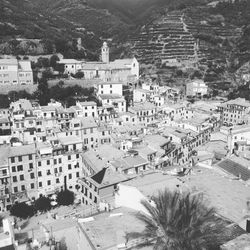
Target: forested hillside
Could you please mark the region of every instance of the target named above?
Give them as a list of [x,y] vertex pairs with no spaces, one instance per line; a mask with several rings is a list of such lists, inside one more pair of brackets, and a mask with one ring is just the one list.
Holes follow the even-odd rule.
[[[212,8],[211,0],[52,0],[0,0],[0,54],[48,54],[60,51],[65,57],[74,58],[98,59],[99,50],[103,40],[108,40],[112,48],[111,53],[111,58],[135,54],[143,62],[147,62],[148,57],[153,63],[160,63],[153,58],[161,59],[176,47],[176,55],[185,49],[185,42],[188,47],[185,53],[189,52],[198,56],[201,64],[214,68],[213,63],[220,65],[219,73],[223,79],[225,68],[233,72],[250,59],[250,0],[221,2]],[[185,39],[169,37],[170,32],[175,32],[176,36],[183,29]],[[173,17],[177,12],[177,27],[173,25],[173,18],[169,21],[172,27],[168,28],[168,17]],[[82,38],[82,47],[79,51],[76,45],[76,38]],[[199,50],[195,51],[191,44],[198,41]],[[208,78],[213,79],[214,69],[208,74]]]

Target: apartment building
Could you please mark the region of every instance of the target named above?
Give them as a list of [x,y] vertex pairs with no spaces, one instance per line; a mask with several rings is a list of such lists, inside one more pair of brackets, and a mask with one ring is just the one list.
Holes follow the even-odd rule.
[[101,82],[97,84],[97,93],[98,95],[109,94],[115,94],[121,96],[123,95],[123,84],[120,82]]
[[229,126],[236,125],[247,124],[249,119],[250,106],[250,102],[242,98],[239,98],[225,102],[218,106],[218,111],[220,111],[222,115],[222,119],[223,125],[231,125]]
[[98,96],[103,106],[108,108],[112,107],[114,112],[119,113],[126,112],[126,101],[123,96],[121,96],[117,94],[102,94]]
[[115,206],[115,193],[118,189],[119,184],[128,180],[128,178],[122,174],[114,172],[109,168],[105,167],[93,176],[85,177],[78,182],[81,186],[81,191],[79,192],[81,196],[81,200],[83,204],[90,205],[94,205],[99,207],[106,206],[110,208],[114,208]]
[[76,105],[78,107],[82,110],[82,113],[83,117],[97,117],[97,104],[94,102],[77,102]]
[[0,85],[15,85],[19,84],[20,85],[24,85],[29,84],[27,85],[33,84],[33,73],[31,67],[31,62],[29,61],[20,61],[16,59],[0,59]]
[[146,102],[142,103],[134,103],[134,105],[129,108],[128,111],[132,113],[137,115],[137,122],[145,125],[154,123],[156,118],[156,106],[153,104],[149,102]]
[[57,63],[63,65],[64,65],[64,73],[67,74],[75,74],[79,71],[81,70],[83,61],[79,61],[74,59],[62,59]]
[[207,94],[208,92],[208,87],[203,80],[198,79],[194,79],[186,84],[186,96],[202,96]]
[[29,197],[36,197],[37,188],[36,175],[37,175],[36,170],[36,148],[34,143],[29,145],[24,145],[16,147],[10,147],[8,155],[8,163],[10,174],[10,193],[11,203],[13,203],[17,200],[18,201],[27,201]]

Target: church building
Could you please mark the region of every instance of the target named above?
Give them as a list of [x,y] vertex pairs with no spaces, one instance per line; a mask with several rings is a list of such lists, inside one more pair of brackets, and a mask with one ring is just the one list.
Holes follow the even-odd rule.
[[130,83],[135,81],[139,79],[139,64],[136,58],[126,59],[118,59],[110,62],[109,57],[109,48],[107,42],[104,42],[101,51],[101,61],[94,62],[78,61],[73,59],[67,60],[62,60],[57,63],[64,65],[64,69],[66,74],[75,74],[80,71],[84,73],[84,79],[99,79],[105,82],[115,82]]

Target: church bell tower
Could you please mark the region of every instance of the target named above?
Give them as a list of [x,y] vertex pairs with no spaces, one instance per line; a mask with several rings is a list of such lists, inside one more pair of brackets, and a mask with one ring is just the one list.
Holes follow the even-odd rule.
[[102,62],[107,63],[109,63],[109,48],[106,41],[105,43],[104,41],[102,48],[101,56]]

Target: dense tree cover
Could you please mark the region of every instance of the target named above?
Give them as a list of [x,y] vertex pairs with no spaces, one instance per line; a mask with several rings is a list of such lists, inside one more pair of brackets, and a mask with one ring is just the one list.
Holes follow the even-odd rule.
[[237,43],[235,49],[234,48],[235,52],[234,58],[238,58],[239,64],[240,65],[250,60],[250,1],[246,0],[238,0],[232,1],[222,1],[218,3],[216,7],[210,9],[210,13],[215,14],[220,14],[224,17],[226,22],[230,24],[234,25],[240,28],[242,28],[243,33],[241,37]]
[[48,197],[42,196],[40,196],[36,201],[35,199],[34,206],[34,207],[36,211],[45,212],[51,209],[51,201]]
[[35,211],[34,206],[30,205],[28,205],[25,203],[16,203],[11,207],[10,212],[11,215],[25,219],[34,215]]
[[62,191],[60,191],[57,195],[57,201],[58,205],[63,205],[67,206],[73,204],[74,202],[75,196],[74,198],[74,193],[66,189]]
[[128,238],[132,238],[138,236],[149,239],[149,244],[154,245],[154,249],[161,250],[167,249],[184,250],[202,250],[200,249],[213,250],[218,249],[224,239],[223,236],[227,230],[223,221],[215,215],[215,209],[207,206],[202,196],[203,195],[192,195],[189,193],[180,193],[178,190],[173,192],[166,190],[161,192],[156,196],[152,197],[151,203],[147,201],[141,201],[144,207],[150,215],[150,216],[140,212],[136,217],[144,223],[145,223],[145,230],[141,233],[131,233],[127,235]]
[[37,90],[32,94],[31,94],[24,90],[18,91],[11,91],[6,95],[0,93],[0,108],[8,108],[11,102],[13,102],[19,99],[38,100],[40,105],[47,105],[51,99],[61,102],[67,107],[75,105],[76,99],[81,100],[81,97],[86,97],[90,101],[98,101],[94,95],[94,88],[84,88],[78,85],[70,86],[65,87],[63,81],[59,81],[54,87],[49,88],[47,80],[43,77],[39,82]]
[[241,98],[245,98],[245,99],[250,101],[250,83],[248,83],[244,85],[240,85],[237,89],[235,89],[228,94],[228,99],[235,99],[239,97]]

